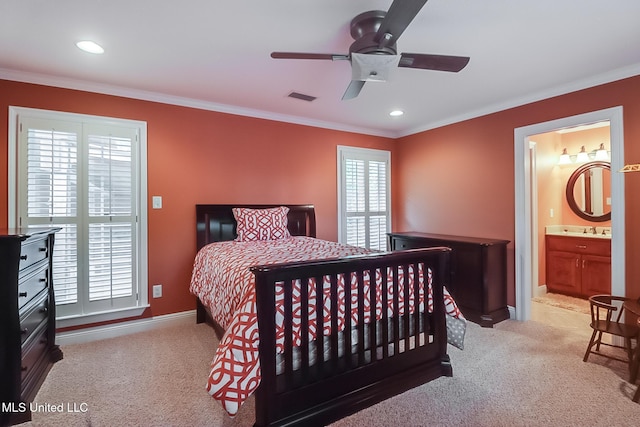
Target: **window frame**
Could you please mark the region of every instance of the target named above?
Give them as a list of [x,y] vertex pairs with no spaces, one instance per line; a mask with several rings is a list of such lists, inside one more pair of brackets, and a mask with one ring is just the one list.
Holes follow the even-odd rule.
[[75,113],[46,110],[22,107],[9,106],[8,149],[8,228],[19,228],[19,191],[26,191],[26,185],[20,185],[18,157],[20,133],[19,124],[22,117],[41,120],[69,121],[80,123],[87,123],[93,126],[107,126],[137,128],[138,139],[137,143],[138,149],[134,156],[136,169],[135,180],[138,196],[134,206],[137,223],[135,239],[136,243],[136,250],[133,255],[135,280],[137,285],[133,290],[137,295],[137,302],[129,306],[66,316],[57,318],[57,328],[83,325],[140,316],[149,305],[148,286],[148,224],[147,201],[147,124],[143,121],[132,120]]
[[[344,170],[344,160],[349,159],[385,162],[387,166],[386,177],[386,230],[385,234],[391,232],[392,223],[391,188],[391,152],[387,150],[374,149],[339,145],[337,148],[337,173],[338,213],[338,241],[346,245],[346,222],[347,216],[345,211],[346,207],[346,185],[345,187],[346,174]],[[370,241],[369,234],[369,228],[365,227],[367,247]],[[367,210],[366,215],[370,215],[368,208],[369,204],[367,194]],[[387,236],[385,235],[384,240],[388,245]]]

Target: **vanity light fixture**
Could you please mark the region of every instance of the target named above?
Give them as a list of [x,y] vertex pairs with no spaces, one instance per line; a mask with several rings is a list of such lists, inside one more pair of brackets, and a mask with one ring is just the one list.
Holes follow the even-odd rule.
[[590,161],[589,156],[586,151],[584,146],[582,146],[580,151],[577,155],[576,160],[577,163],[582,163]]
[[558,164],[560,165],[564,165],[571,164],[572,162],[570,155],[568,153],[566,148],[564,148],[562,153],[559,159]]
[[568,153],[566,148],[563,148],[562,153],[559,158],[558,165],[569,165],[575,163],[584,163],[592,161],[610,161],[609,153],[606,149],[603,142],[601,143],[598,149],[587,152],[584,145],[582,146],[580,152],[576,154],[572,155]]
[[83,40],[76,43],[76,46],[80,49],[86,52],[94,54],[100,54],[104,53],[104,48],[103,48],[95,42],[87,40]]
[[603,143],[601,143],[597,151],[596,149],[594,160],[599,161],[609,161],[609,156],[607,151],[605,148]]

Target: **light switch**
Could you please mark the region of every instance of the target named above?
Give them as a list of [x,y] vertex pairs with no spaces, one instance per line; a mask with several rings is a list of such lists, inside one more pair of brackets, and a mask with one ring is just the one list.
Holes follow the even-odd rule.
[[152,196],[152,208],[155,209],[161,209],[162,207],[162,197],[160,196]]

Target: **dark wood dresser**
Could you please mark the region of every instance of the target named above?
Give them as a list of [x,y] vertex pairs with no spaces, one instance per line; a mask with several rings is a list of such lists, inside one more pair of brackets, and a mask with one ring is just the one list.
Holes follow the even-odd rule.
[[52,279],[52,254],[55,234],[60,228],[49,228],[45,229],[0,229],[0,406],[0,426],[15,424],[31,420],[29,404],[35,397],[52,365],[64,356],[55,342],[55,306]]
[[451,258],[452,282],[447,288],[453,297],[466,318],[485,327],[491,327],[496,323],[509,318],[509,313],[507,305],[507,288],[506,247],[509,241],[505,240],[478,238],[424,233],[412,232],[389,233],[389,246],[391,250],[444,246],[452,248]]

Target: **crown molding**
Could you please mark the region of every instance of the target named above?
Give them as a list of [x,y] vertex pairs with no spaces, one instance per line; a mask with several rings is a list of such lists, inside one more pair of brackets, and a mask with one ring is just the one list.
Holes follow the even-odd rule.
[[60,77],[43,74],[24,72],[0,68],[0,79],[57,87],[160,103],[217,112],[333,130],[396,139],[444,126],[517,107],[531,103],[635,76],[640,74],[640,63],[596,75],[498,103],[488,105],[483,108],[469,111],[440,120],[402,131],[388,131],[347,125],[339,123],[315,120],[298,116],[273,113],[273,112],[168,95],[160,93]]
[[597,75],[574,81],[523,96],[511,99],[504,102],[488,105],[480,109],[470,111],[438,121],[404,131],[397,135],[398,138],[411,135],[433,129],[513,108],[550,98],[589,88],[623,79],[640,75],[640,63],[621,68]]
[[128,98],[198,109],[248,117],[275,121],[347,132],[391,138],[396,138],[398,133],[373,129],[311,119],[297,116],[274,113],[268,111],[246,108],[225,104],[209,102],[195,99],[180,97],[154,92],[98,83],[43,74],[24,72],[0,68],[0,79],[49,86]]

